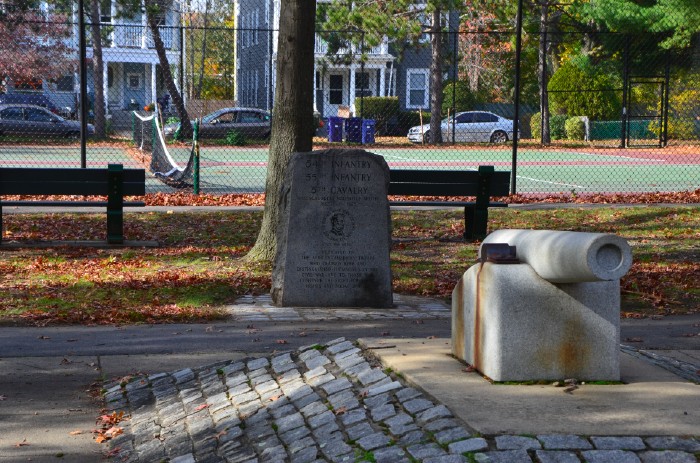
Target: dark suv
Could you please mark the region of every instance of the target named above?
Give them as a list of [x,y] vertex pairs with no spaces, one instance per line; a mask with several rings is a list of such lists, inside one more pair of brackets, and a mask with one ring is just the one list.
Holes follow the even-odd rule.
[[44,94],[22,93],[7,93],[3,94],[0,94],[0,104],[29,104],[44,107],[53,113],[61,116],[70,118],[72,111],[67,107],[62,109],[58,107]]

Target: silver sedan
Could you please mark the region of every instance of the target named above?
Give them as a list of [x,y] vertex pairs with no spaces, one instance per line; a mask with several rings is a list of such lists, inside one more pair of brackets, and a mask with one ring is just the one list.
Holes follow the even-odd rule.
[[[458,113],[445,119],[441,122],[442,136],[443,141],[447,142],[452,141],[453,134],[456,142],[479,142],[504,143],[513,139],[513,121],[502,117],[490,112],[482,111],[469,111]],[[408,140],[415,143],[430,142],[430,123],[422,126],[412,127],[408,133]]]

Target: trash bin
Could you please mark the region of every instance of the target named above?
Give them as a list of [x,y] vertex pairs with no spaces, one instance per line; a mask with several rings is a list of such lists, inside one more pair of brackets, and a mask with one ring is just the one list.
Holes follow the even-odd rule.
[[373,144],[375,141],[375,131],[376,121],[372,119],[362,119],[362,144]]
[[344,119],[341,117],[328,117],[328,142],[343,142],[343,133]]
[[346,142],[351,143],[362,143],[362,119],[354,117],[346,119]]

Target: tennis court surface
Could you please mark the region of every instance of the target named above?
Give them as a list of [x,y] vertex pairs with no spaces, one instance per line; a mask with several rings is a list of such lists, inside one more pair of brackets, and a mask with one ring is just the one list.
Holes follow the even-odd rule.
[[[695,190],[700,187],[700,146],[689,146],[681,153],[671,148],[608,148],[519,148],[516,173],[516,191],[521,194],[574,193],[666,192]],[[202,192],[219,193],[243,193],[260,192],[264,190],[268,152],[268,147],[203,146],[200,151],[200,183]],[[480,165],[495,165],[497,170],[511,170],[513,153],[509,146],[498,147],[485,146],[403,147],[364,146],[360,148],[382,155],[390,167],[403,168],[467,169],[474,170]],[[80,151],[78,146],[27,146],[0,146],[0,164],[9,167],[35,166],[58,167],[80,167]],[[99,167],[111,163],[121,163],[128,167],[148,167],[150,161],[148,154],[123,145],[88,146],[87,167]],[[191,145],[168,145],[169,154],[175,162],[183,166],[187,164],[192,152]],[[151,176],[146,184],[149,192],[175,190]],[[349,148],[346,144],[338,148]]]

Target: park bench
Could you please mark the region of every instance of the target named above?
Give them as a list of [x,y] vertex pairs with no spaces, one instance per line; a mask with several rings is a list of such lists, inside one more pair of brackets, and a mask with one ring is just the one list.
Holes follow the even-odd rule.
[[392,206],[449,206],[464,207],[465,221],[465,229],[464,236],[465,240],[482,239],[487,233],[488,207],[507,207],[507,203],[499,202],[491,202],[489,198],[508,196],[510,183],[510,171],[495,171],[493,166],[479,166],[478,171],[438,170],[390,170],[390,176],[389,195],[400,196],[433,196],[454,197],[475,196],[476,200],[472,202],[456,201],[389,201]]
[[[38,207],[107,207],[107,244],[123,244],[123,207],[144,207],[146,203],[135,201],[124,202],[124,196],[145,196],[145,171],[141,169],[124,169],[121,164],[109,164],[107,168],[0,168],[0,230],[2,230],[2,206]],[[107,201],[53,201],[37,200],[1,201],[1,195],[68,195],[107,196]]]

